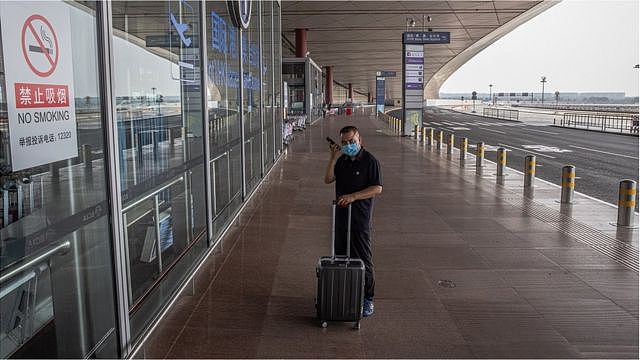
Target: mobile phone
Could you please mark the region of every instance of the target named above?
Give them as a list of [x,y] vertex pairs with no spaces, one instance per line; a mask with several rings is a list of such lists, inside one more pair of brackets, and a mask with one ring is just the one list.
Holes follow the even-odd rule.
[[327,142],[328,141],[330,145],[332,145],[336,144],[330,137],[326,137]]

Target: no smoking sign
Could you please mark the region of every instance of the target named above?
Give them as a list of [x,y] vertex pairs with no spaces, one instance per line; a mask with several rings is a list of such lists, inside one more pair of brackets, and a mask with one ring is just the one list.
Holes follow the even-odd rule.
[[23,25],[21,34],[22,52],[28,66],[35,74],[41,77],[47,77],[54,72],[58,64],[59,54],[58,40],[54,28],[44,16],[38,14],[34,14],[27,18]]
[[[71,21],[70,17],[72,6],[64,1],[0,1],[1,44],[4,56],[7,110],[11,164],[12,171],[17,171],[73,158],[78,156],[78,133],[75,106],[75,91]],[[81,86],[81,97],[90,96]],[[86,67],[77,70],[86,73]],[[83,29],[82,25],[74,24]]]

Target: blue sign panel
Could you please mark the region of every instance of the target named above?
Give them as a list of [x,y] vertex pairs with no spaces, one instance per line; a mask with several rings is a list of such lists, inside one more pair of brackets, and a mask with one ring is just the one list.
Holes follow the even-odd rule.
[[376,77],[376,105],[383,105],[384,107],[385,95],[385,79],[380,77]]
[[403,44],[446,44],[450,43],[450,32],[403,32]]

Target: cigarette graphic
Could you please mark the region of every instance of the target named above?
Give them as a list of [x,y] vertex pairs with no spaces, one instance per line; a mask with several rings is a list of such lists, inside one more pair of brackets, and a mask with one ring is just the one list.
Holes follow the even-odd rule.
[[[40,29],[40,33],[42,40],[44,40],[47,44],[48,42],[48,46],[43,49],[50,54],[52,54],[53,50],[52,49],[53,45],[51,40],[50,38],[43,27],[41,25]],[[29,51],[34,52],[42,53],[43,51],[44,50],[39,46],[29,45]]]

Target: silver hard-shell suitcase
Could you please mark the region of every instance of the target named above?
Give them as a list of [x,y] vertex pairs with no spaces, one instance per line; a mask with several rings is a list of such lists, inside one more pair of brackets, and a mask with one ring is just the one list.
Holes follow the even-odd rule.
[[334,201],[332,207],[332,256],[320,257],[316,271],[318,279],[318,286],[316,302],[317,315],[322,327],[326,327],[328,321],[334,321],[355,322],[354,328],[359,329],[362,316],[364,296],[365,265],[361,259],[350,258],[351,218],[351,204],[349,204],[348,213],[347,256],[336,256],[335,249],[336,201]]

